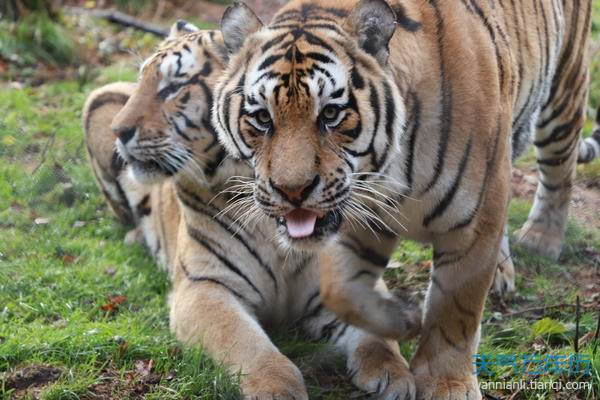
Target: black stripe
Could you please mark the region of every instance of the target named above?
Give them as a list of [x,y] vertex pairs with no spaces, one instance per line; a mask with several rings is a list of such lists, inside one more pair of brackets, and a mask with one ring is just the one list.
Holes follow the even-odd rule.
[[218,252],[217,252],[215,248],[209,244],[206,236],[200,231],[194,228],[187,224],[187,229],[188,233],[192,238],[209,252],[213,255],[225,266],[230,270],[236,274],[246,282],[260,297],[264,301],[265,299],[263,295],[260,291],[250,279],[240,269],[224,256]]
[[573,7],[571,17],[570,30],[568,40],[564,41],[563,46],[564,51],[554,75],[553,81],[547,103],[543,106],[546,108],[554,98],[562,80],[562,75],[564,72],[568,62],[572,59],[571,53],[576,46],[572,45],[575,43],[575,37],[577,30],[577,26],[579,14],[580,0],[572,0]]
[[336,334],[330,339],[331,343],[336,344],[340,338],[342,338],[346,332],[349,326],[348,324],[343,324],[341,329],[339,330],[337,334]]
[[440,136],[433,176],[427,185],[424,192],[428,192],[437,182],[444,166],[449,137],[452,127],[452,86],[445,72],[446,71],[444,53],[444,25],[443,18],[437,4],[437,0],[428,0],[434,9],[436,17],[440,78],[441,85],[440,92],[440,105],[441,107],[439,121],[440,119]]
[[376,161],[376,170],[381,170],[381,167],[385,164],[390,153],[389,149],[391,144],[393,140],[394,135],[399,133],[393,131],[393,128],[396,117],[396,112],[395,114],[396,106],[392,94],[391,88],[388,82],[385,79],[383,82],[384,90],[385,118],[384,116],[385,124],[385,132],[387,135],[387,139],[383,153],[380,159]]
[[[273,285],[276,293],[278,289],[276,277],[273,270],[253,248],[240,235],[240,230],[235,231],[230,227],[232,226],[225,223],[218,217],[218,213],[211,212],[209,209],[199,197],[182,186],[177,185],[177,194],[182,202],[193,210],[209,217],[228,233],[236,240],[241,243],[244,247],[273,281]],[[193,199],[196,203],[191,203],[184,198],[187,196]],[[244,230],[245,234],[249,235],[250,233]],[[186,195],[181,197],[181,194]]]
[[86,131],[89,131],[90,120],[92,116],[92,112],[99,108],[109,104],[114,104],[123,105],[129,100],[129,96],[125,94],[108,92],[100,95],[93,100],[89,106],[87,110],[87,117],[84,124]]
[[[240,236],[240,230],[235,231],[230,227],[232,226],[225,223],[218,217],[218,213],[212,212],[209,209],[199,197],[180,185],[177,185],[178,196],[184,205],[197,212],[205,215],[215,222],[233,238],[243,245],[248,252],[256,261],[260,266],[269,276],[273,283],[276,293],[278,290],[278,286],[276,278],[272,269],[262,258],[255,249],[250,246],[245,239]],[[189,197],[195,201],[195,203],[188,201],[185,197]],[[244,231],[246,235],[251,233]]]
[[147,195],[143,197],[141,201],[137,204],[136,209],[138,216],[138,217],[142,217],[150,215],[151,211],[150,202],[150,196],[148,193]]
[[440,202],[432,212],[424,218],[423,223],[425,227],[429,226],[431,222],[442,215],[452,202],[457,191],[461,183],[467,164],[470,155],[472,144],[472,138],[470,136],[466,149],[460,162],[458,171],[453,183]]
[[405,7],[401,4],[392,4],[391,7],[395,14],[398,25],[408,32],[415,32],[421,29],[422,25],[419,21],[414,20],[407,15]]
[[369,264],[382,268],[386,267],[388,262],[388,258],[383,256],[379,254],[374,250],[368,247],[366,247],[360,244],[359,241],[354,238],[350,237],[353,242],[343,241],[339,241],[340,244],[348,249],[358,257]]
[[465,219],[459,222],[450,228],[450,231],[463,228],[469,225],[473,220],[477,214],[483,202],[484,194],[487,190],[488,183],[491,176],[494,172],[495,163],[496,163],[497,150],[502,134],[501,116],[498,115],[497,129],[494,140],[494,143],[492,147],[488,147],[487,160],[484,175],[484,179],[479,192],[476,206]]
[[480,18],[490,37],[490,39],[494,47],[497,65],[499,74],[499,86],[501,89],[504,85],[505,75],[504,66],[502,62],[498,45],[496,41],[496,34],[494,29],[487,18],[483,10],[475,1],[471,0],[471,5],[476,15]]
[[537,147],[544,147],[550,144],[561,140],[567,137],[571,133],[575,130],[575,126],[578,124],[580,117],[579,115],[575,115],[572,120],[563,124],[556,126],[552,131],[549,136],[544,139],[534,141],[534,145]]
[[420,127],[421,111],[421,103],[415,92],[410,92],[409,95],[412,100],[412,112],[409,118],[409,120],[412,124],[409,135],[408,147],[408,151],[405,174],[407,185],[410,191],[412,190],[414,157],[416,142],[417,133]]
[[265,59],[258,67],[258,71],[260,71],[269,67],[284,57],[281,53],[276,55],[272,55],[266,58]]
[[232,288],[228,285],[218,279],[209,277],[201,276],[194,276],[190,274],[187,268],[183,262],[181,262],[180,265],[187,279],[193,282],[209,282],[218,285],[222,287],[238,298],[246,303],[251,304],[251,302],[240,293]]
[[305,54],[305,56],[319,62],[327,64],[334,63],[334,62],[331,58],[326,55],[316,52],[309,52]]

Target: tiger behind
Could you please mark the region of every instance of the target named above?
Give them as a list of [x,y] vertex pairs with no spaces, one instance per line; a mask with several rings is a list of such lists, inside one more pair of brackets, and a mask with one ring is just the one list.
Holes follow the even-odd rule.
[[[347,365],[353,382],[363,390],[376,393],[383,399],[414,398],[415,390],[413,378],[399,353],[397,343],[383,340],[343,323],[322,305],[319,294],[318,267],[313,257],[281,251],[271,240],[275,233],[271,220],[249,225],[235,214],[225,212],[231,196],[226,193],[239,192],[252,172],[246,164],[226,157],[210,122],[211,90],[223,67],[224,48],[218,32],[196,32],[191,25],[180,22],[173,27],[172,36],[142,67],[138,84],[112,84],[92,92],[83,111],[86,141],[94,173],[110,205],[123,223],[130,223],[134,228],[128,236],[142,241],[157,260],[169,273],[172,283],[170,299],[171,329],[179,339],[192,345],[201,345],[212,357],[224,361],[232,373],[242,372],[241,388],[245,397],[255,399],[307,399],[301,372],[271,342],[261,326],[296,325],[311,338],[328,340],[347,356]],[[110,129],[111,123],[118,135],[117,146],[126,164],[115,151],[115,136]]]
[[[227,10],[220,27],[232,55],[226,71],[214,94],[217,102],[213,115],[221,139],[230,153],[254,165],[256,207],[280,222],[280,239],[292,247],[322,251],[322,292],[326,304],[344,319],[383,336],[403,337],[411,329],[403,304],[371,290],[381,275],[400,236],[433,244],[433,264],[420,343],[412,361],[420,399],[481,399],[471,360],[478,345],[482,308],[497,265],[509,260],[507,235],[503,241],[510,187],[511,164],[534,140],[540,179],[529,219],[516,236],[523,245],[555,259],[560,255],[577,158],[588,162],[597,154],[598,136],[580,141],[580,130],[584,122],[588,77],[587,63],[591,0],[494,1],[476,0],[395,0],[389,6],[384,0],[298,0],[288,3],[265,28],[249,8],[239,4]],[[511,282],[512,262],[501,267],[497,281],[500,288]]]

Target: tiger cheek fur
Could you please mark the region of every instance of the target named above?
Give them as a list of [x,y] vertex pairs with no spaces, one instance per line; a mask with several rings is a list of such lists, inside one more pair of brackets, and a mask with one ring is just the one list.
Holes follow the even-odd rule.
[[[315,241],[311,249],[324,249],[321,254],[321,286],[325,304],[352,323],[380,335],[402,338],[415,334],[422,322],[420,344],[411,363],[420,399],[481,399],[476,377],[471,373],[471,357],[477,348],[482,310],[491,283],[499,292],[514,289],[514,276],[505,227],[509,194],[511,159],[517,159],[533,138],[538,160],[540,181],[529,219],[517,236],[520,243],[553,259],[560,255],[576,161],[589,162],[596,156],[597,138],[579,140],[585,112],[591,1],[488,2],[476,0],[457,2],[395,0],[390,6],[382,0],[294,1],[288,3],[265,28],[248,22],[241,7],[232,7],[237,18],[224,18],[222,32],[229,39],[232,60],[216,92],[220,100],[213,114],[221,140],[233,155],[250,160],[262,182],[254,195],[265,212],[284,220],[290,244],[301,248],[308,234],[316,232],[324,211],[342,214],[349,207],[345,190],[362,199],[354,204],[364,218],[353,227],[349,217],[329,236],[337,236],[335,242]],[[407,301],[373,290],[400,235],[434,244],[433,266],[423,321]],[[301,144],[314,143],[314,125],[328,115],[335,121],[342,111],[325,108],[336,93],[344,99],[335,106],[357,111],[356,130],[347,130],[342,141],[335,123],[321,137],[319,180],[343,180],[328,197],[341,200],[330,209],[315,207],[315,199],[324,199],[323,185],[294,186],[282,192],[269,187],[271,177],[295,173],[306,165]],[[287,130],[295,135],[290,141],[278,140],[277,90],[293,91],[295,99],[310,97],[315,110],[306,112]],[[257,148],[238,127],[239,115],[250,116],[256,127],[268,136],[273,145]],[[278,151],[287,156],[287,163],[265,165]],[[326,164],[325,148],[345,162]],[[286,113],[293,115],[306,100],[291,102],[296,108]],[[320,94],[318,79],[325,81]]]

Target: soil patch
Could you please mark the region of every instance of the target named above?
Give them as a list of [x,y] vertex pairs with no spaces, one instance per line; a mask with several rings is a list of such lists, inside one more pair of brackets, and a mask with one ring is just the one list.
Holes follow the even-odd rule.
[[43,389],[53,382],[59,379],[63,372],[63,370],[55,366],[40,364],[42,365],[30,365],[17,370],[11,373],[8,373],[3,377],[5,388],[9,390],[13,389],[14,391],[11,395],[11,399],[19,399],[28,397],[32,397],[37,400],[40,394]]
[[[580,224],[588,228],[600,229],[600,185],[597,186],[589,183],[577,182],[573,188],[572,197],[569,210],[569,217],[573,218]],[[538,181],[537,172],[535,168],[520,169],[515,167],[513,170],[512,183],[513,197],[530,201],[533,200]]]

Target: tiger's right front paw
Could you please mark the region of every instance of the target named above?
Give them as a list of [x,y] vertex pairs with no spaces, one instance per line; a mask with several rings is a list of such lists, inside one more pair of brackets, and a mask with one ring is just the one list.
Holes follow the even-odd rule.
[[243,377],[241,386],[244,400],[308,400],[308,396],[301,372],[290,360],[281,355],[279,355],[255,368],[253,372],[249,372]]

